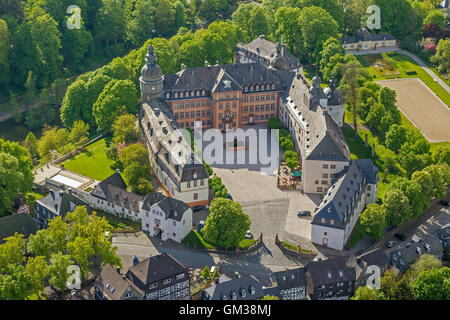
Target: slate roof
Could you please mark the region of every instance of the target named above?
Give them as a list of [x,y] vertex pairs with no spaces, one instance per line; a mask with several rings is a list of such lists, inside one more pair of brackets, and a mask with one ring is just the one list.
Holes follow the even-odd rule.
[[335,122],[324,108],[320,104],[320,100],[327,100],[327,97],[320,86],[320,79],[318,76],[314,77],[312,86],[305,78],[298,74],[293,80],[289,90],[288,102],[295,111],[298,119],[306,131],[305,156],[307,160],[317,160],[346,161],[350,160],[350,153],[341,129]]
[[236,51],[245,50],[265,59],[270,63],[270,65],[276,68],[290,68],[291,64],[295,66],[301,66],[300,60],[287,50],[285,45],[282,45],[278,43],[274,43],[265,39],[266,38],[262,35],[247,44],[243,43],[239,43],[236,47]]
[[[375,174],[376,169],[371,160],[367,159],[362,162],[358,160],[352,160],[348,168],[340,173],[337,179],[330,187],[325,195],[321,204],[320,204],[312,223],[318,225],[325,225],[329,227],[344,229],[348,211],[352,206],[352,202],[356,203],[358,199],[356,198],[363,192],[367,182],[367,177],[365,172],[360,168],[359,164],[363,164],[365,170],[369,171],[371,175]],[[327,222],[325,224],[321,222],[322,217],[328,220],[332,219],[336,222],[332,225]],[[371,176],[371,180],[377,181],[376,178]]]
[[138,288],[130,281],[119,273],[109,265],[106,265],[101,272],[99,276],[96,280],[96,285],[99,291],[109,300],[119,300],[122,298],[128,287],[132,288],[140,294],[143,295],[143,292]]
[[161,194],[157,192],[152,193],[147,195],[143,198],[143,204],[142,209],[149,211],[152,206],[158,205],[165,214],[165,219],[171,219],[177,221],[181,221],[185,212],[191,208],[185,203],[183,201],[168,197]]
[[334,75],[333,75],[330,81],[330,86],[324,89],[324,93],[326,94],[328,101],[328,106],[334,106],[341,105],[345,103],[345,97],[344,92],[336,87],[336,80]]
[[437,231],[437,235],[441,241],[446,241],[444,240],[450,239],[450,223],[449,223]]
[[[127,273],[127,277],[140,288],[143,290],[148,287],[148,285],[166,278],[182,273],[188,273],[187,269],[171,255],[166,253],[162,253],[162,254],[155,256],[150,257],[131,267],[129,269]],[[134,280],[138,280],[137,282]]]
[[127,186],[121,175],[119,171],[116,171],[116,172],[101,182],[100,182],[98,186],[102,189],[109,185],[114,186],[114,187],[126,190],[127,188]]
[[[232,292],[234,292],[237,300],[253,300],[261,298],[265,295],[262,285],[257,279],[251,276],[247,275],[243,275],[238,278],[233,279],[228,281],[212,285],[204,290],[209,296],[209,299],[214,300],[232,300]],[[255,292],[252,296],[250,288],[251,287],[255,288]],[[242,291],[245,291],[245,296],[243,296]]]
[[277,272],[276,271],[273,275],[277,284],[277,286],[280,290],[306,286],[305,268],[299,268],[288,270]]
[[277,91],[282,89],[282,83],[276,72],[267,68],[260,63],[250,63],[246,64],[230,64],[230,65],[187,68],[175,74],[166,75],[164,79],[164,91],[171,91],[202,90],[211,91],[216,88],[223,88],[220,79],[224,79],[232,81],[232,85],[239,89],[245,85],[251,85],[271,83],[275,83]]
[[374,250],[359,257],[358,256],[358,260],[360,260],[364,262],[368,265],[376,265],[380,266],[389,264],[389,257],[386,253],[384,249],[385,248],[380,248],[376,250]]
[[361,41],[372,41],[395,40],[395,37],[390,34],[377,34],[369,32],[366,28],[361,28],[357,31],[356,35],[348,37],[342,37],[341,39],[341,43],[346,44],[358,43]]
[[431,236],[418,243],[411,243],[407,244],[399,249],[391,252],[390,260],[390,264],[397,268],[404,273],[422,254],[443,255],[443,246],[441,242],[437,236]]
[[55,191],[51,190],[49,194],[45,197],[41,199],[37,200],[35,206],[38,205],[42,206],[54,213],[55,215],[64,217],[69,212],[73,212],[77,206],[85,206],[90,214],[92,211],[86,203],[77,197],[72,194],[65,193],[62,191]]
[[349,281],[355,281],[355,269],[347,266],[347,258],[342,256],[339,257],[333,258],[326,260],[318,261],[314,261],[308,262],[305,268],[306,271],[310,277],[314,286],[330,284],[338,282]]
[[139,202],[142,198],[142,196],[127,191],[126,188],[127,187],[119,171],[115,173],[106,179],[99,183],[96,187],[102,191],[103,195],[101,197],[95,189],[90,193],[93,195],[101,198],[109,202],[119,206],[130,210],[134,212],[139,212]]
[[0,243],[2,243],[5,238],[12,236],[16,233],[23,234],[27,239],[31,234],[35,234],[39,229],[37,222],[29,214],[21,213],[19,214],[15,214],[1,218],[0,219]]

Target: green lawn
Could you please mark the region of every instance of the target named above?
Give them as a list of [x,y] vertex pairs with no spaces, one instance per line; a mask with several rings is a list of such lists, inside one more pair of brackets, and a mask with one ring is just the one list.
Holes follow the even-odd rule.
[[[198,249],[216,249],[214,245],[204,240],[201,234],[194,230],[192,230],[183,240],[182,242],[187,245],[193,247],[195,246]],[[239,247],[242,249],[246,249],[252,246],[258,240],[252,239],[244,239],[239,242]]]
[[60,165],[69,170],[83,175],[97,180],[101,181],[105,179],[114,173],[114,171],[111,167],[114,162],[108,159],[107,159],[105,151],[106,146],[104,138],[92,144],[87,147],[87,151],[79,154],[73,158],[67,160],[61,163]]
[[[296,246],[287,242],[283,241],[280,241],[280,242],[284,247],[293,251],[297,251],[298,250],[298,246]],[[313,251],[301,248],[301,251],[302,253],[313,254]]]
[[[423,70],[423,68],[417,64],[414,60],[407,56],[399,54],[395,52],[391,52],[387,53],[382,53],[383,57],[400,72],[400,75],[392,76],[379,76],[367,62],[363,56],[356,56],[357,60],[363,65],[372,77],[374,77],[374,80],[384,80],[398,78],[420,78],[442,101],[448,105],[450,104],[450,96],[442,86],[435,82],[431,76]],[[414,71],[416,74],[406,74],[410,71]]]

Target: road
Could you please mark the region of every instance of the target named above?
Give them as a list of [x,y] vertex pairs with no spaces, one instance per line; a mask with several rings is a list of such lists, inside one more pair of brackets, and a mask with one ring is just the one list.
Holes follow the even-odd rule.
[[425,73],[426,72],[438,83],[448,92],[446,93],[450,93],[450,87],[436,74],[429,68],[426,65],[422,60],[413,54],[407,51],[403,50],[398,50],[399,53],[410,57],[411,58],[424,69]]
[[268,248],[264,246],[258,250],[252,253],[230,254],[219,254],[191,249],[170,240],[163,243],[161,240],[147,237],[142,231],[137,233],[117,234],[113,238],[113,245],[118,247],[117,253],[122,260],[123,267],[121,271],[125,273],[132,264],[132,258],[135,254],[141,261],[148,257],[160,254],[164,252],[171,254],[175,258],[187,267],[198,268],[204,268],[205,265],[211,266],[215,265],[220,267],[221,271],[227,274],[232,274],[236,272],[252,274],[260,278],[266,278],[273,272],[289,269],[299,266],[303,266],[308,260],[302,259],[298,260],[289,258],[278,254],[274,255]]

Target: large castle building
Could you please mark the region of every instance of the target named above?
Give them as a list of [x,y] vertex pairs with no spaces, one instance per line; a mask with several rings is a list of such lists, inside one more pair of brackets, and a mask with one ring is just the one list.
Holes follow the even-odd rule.
[[[341,129],[344,123],[345,99],[342,91],[337,88],[335,77],[331,79],[328,88],[322,89],[320,77],[315,76],[310,83],[303,75],[300,62],[281,45],[272,43],[260,37],[248,44],[238,44],[235,51],[235,60],[240,63],[210,66],[207,61],[203,67],[187,68],[182,64],[180,72],[163,76],[152,45],[148,51],[140,79],[142,106],[140,113],[140,125],[155,175],[168,195],[184,202],[191,206],[206,205],[209,201],[208,175],[202,163],[178,134],[178,128],[213,128],[225,131],[259,123],[266,123],[270,118],[279,117],[283,125],[292,135],[296,151],[300,153],[302,168],[302,192],[323,195],[324,201],[319,207],[317,219],[312,223],[313,233],[313,242],[341,250],[347,240],[363,208],[377,199],[377,170],[371,161],[357,162],[350,160],[350,152]],[[333,216],[328,205],[331,202],[336,212]]]

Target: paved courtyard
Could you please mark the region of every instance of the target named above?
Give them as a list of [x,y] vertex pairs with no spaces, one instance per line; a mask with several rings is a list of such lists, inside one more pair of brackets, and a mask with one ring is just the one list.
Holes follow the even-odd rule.
[[[311,223],[312,217],[297,217],[297,212],[301,210],[307,210],[314,213],[320,202],[319,197],[314,195],[306,195],[299,191],[278,189],[276,185],[276,176],[277,166],[271,173],[261,172],[261,165],[253,164],[249,166],[234,164],[222,164],[218,165],[212,164],[211,166],[215,173],[220,177],[235,201],[240,202],[245,212],[248,213],[252,222],[251,229],[252,233],[256,238],[262,231],[265,242],[271,249],[275,249],[274,239],[277,232],[281,240],[286,240],[295,244],[299,244],[304,248],[310,249],[315,247],[310,241],[311,237]],[[262,125],[253,127],[257,130],[268,128]],[[246,159],[250,159],[249,154],[249,148],[246,151]],[[279,152],[279,158],[282,158],[282,149]]]

